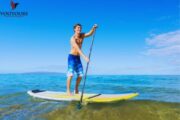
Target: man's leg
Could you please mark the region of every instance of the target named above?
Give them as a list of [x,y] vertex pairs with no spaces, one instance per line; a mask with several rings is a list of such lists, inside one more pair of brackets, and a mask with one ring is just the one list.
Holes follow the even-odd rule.
[[71,82],[73,76],[68,76],[67,79],[67,93],[68,95],[72,95],[70,90]]
[[75,94],[78,94],[79,92],[78,88],[81,80],[83,78],[80,76],[78,76],[76,82],[75,90]]

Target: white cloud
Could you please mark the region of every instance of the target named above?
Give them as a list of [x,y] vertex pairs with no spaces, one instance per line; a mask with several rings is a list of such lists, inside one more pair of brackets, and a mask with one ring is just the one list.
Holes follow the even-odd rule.
[[[180,30],[175,30],[177,31],[173,31],[157,35],[154,35],[148,38],[146,38],[146,41],[148,48],[145,53],[145,56],[146,54],[148,58],[152,59],[152,61],[156,64],[157,64],[161,65],[160,69],[161,67],[160,73],[167,74],[180,74]],[[157,70],[157,67],[155,67],[154,70]]]
[[175,31],[171,32],[170,32],[157,35],[152,36],[154,37],[146,38],[147,45],[148,43],[149,48],[146,52],[146,55],[150,55],[163,56],[169,56],[173,55],[180,56],[180,30]]
[[151,55],[164,56],[179,55],[180,55],[180,45],[174,45],[170,46],[161,48],[155,48],[149,49],[146,53],[147,55]]

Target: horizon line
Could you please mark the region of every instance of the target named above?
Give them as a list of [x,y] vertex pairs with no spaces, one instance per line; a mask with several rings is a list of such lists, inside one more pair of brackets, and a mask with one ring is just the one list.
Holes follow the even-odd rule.
[[[66,73],[61,72],[57,72],[43,71],[34,71],[30,72],[7,72],[1,73],[0,71],[0,75],[5,74],[65,74],[66,76]],[[131,76],[136,75],[148,75],[146,76],[155,75],[168,75],[166,76],[171,75],[176,76],[180,76],[180,74],[101,74],[103,73],[99,74],[90,73],[87,75],[101,75],[99,76],[104,75],[108,75],[106,76],[115,75],[133,75]]]

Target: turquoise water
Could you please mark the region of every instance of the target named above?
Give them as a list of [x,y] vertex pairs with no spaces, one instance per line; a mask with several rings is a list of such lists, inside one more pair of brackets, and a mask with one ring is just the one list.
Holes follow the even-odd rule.
[[[71,110],[68,108],[73,108],[70,102],[61,102],[47,101],[39,99],[35,99],[27,95],[26,92],[33,89],[53,90],[58,91],[66,91],[66,77],[64,74],[50,73],[29,73],[27,74],[0,74],[0,119],[8,120],[11,119],[19,120],[26,119],[55,119],[59,118],[56,113],[59,109],[59,111],[66,110],[64,111]],[[107,76],[101,75],[95,76],[97,75],[92,75],[88,76],[86,84],[85,92],[92,93],[104,93],[115,94],[122,93],[137,92],[141,94],[130,102],[133,102],[128,105],[126,109],[131,105],[136,104],[145,105],[149,104],[149,107],[155,104],[159,105],[163,108],[169,108],[169,113],[171,113],[173,108],[175,113],[169,116],[173,117],[178,118],[180,113],[175,110],[180,111],[180,76],[159,76],[161,75],[155,76],[131,75]],[[115,105],[103,105],[105,110],[110,108],[117,110],[117,117],[119,115],[123,116],[118,112],[120,108],[114,108]],[[72,92],[74,88],[75,78],[72,82]],[[86,107],[87,111],[91,111],[92,113],[92,107]],[[117,105],[121,106],[126,103],[117,103]],[[176,108],[167,107],[175,104]],[[139,108],[139,110],[146,109],[146,107],[142,108]],[[107,114],[102,111],[101,114]],[[97,108],[93,108],[96,111]],[[81,83],[80,90],[82,87]],[[165,113],[168,114],[167,110]],[[54,118],[51,115],[53,114]],[[134,105],[134,109],[136,108]],[[64,115],[68,115],[64,113]],[[49,115],[48,117],[45,115]],[[111,116],[114,117],[114,115]]]

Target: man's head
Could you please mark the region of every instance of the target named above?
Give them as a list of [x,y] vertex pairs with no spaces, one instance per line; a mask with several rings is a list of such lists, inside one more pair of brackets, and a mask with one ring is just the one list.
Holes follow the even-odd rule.
[[82,27],[82,25],[78,23],[79,24],[75,24],[73,28],[74,28],[74,32],[77,33],[81,33]]

